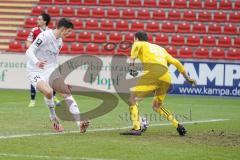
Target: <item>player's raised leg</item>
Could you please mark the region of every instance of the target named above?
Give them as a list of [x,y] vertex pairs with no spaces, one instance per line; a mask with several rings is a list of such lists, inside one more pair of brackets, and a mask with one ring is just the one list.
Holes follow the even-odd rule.
[[43,93],[45,97],[44,98],[45,102],[48,107],[50,112],[50,116],[49,117],[51,121],[53,124],[53,128],[58,132],[62,132],[64,130],[57,117],[55,111],[55,106],[53,98],[53,91],[52,89],[45,81],[41,80],[39,81],[38,81],[37,85],[37,89],[42,93]]
[[35,105],[35,104],[36,90],[34,86],[31,84],[30,89],[31,99],[29,103],[28,107],[34,107]]
[[62,94],[63,97],[66,103],[69,108],[69,110],[73,117],[76,123],[79,128],[81,133],[85,133],[87,129],[89,126],[89,121],[87,120],[81,120],[80,117],[80,113],[79,108],[75,100],[71,94]]
[[162,116],[164,117],[173,124],[173,125],[177,130],[179,134],[179,135],[183,136],[185,135],[187,131],[186,130],[175,118],[172,113],[163,106],[163,102],[165,98],[166,94],[166,90],[168,90],[168,87],[165,88],[167,89],[163,89],[164,85],[163,83],[162,87],[155,92],[155,96],[153,102],[153,110],[158,113]]

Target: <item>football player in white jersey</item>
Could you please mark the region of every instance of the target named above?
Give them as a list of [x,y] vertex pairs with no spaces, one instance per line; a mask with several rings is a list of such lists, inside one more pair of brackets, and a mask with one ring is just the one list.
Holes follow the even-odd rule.
[[[43,92],[45,102],[49,109],[50,113],[50,120],[52,121],[55,131],[60,132],[64,130],[57,117],[55,111],[55,105],[53,99],[53,88],[50,87],[49,83],[49,79],[52,72],[58,67],[57,58],[63,44],[62,39],[70,35],[73,29],[73,24],[69,19],[61,18],[58,23],[57,28],[53,30],[51,29],[41,32],[28,49],[26,53],[29,59],[27,65],[28,77],[32,85],[38,89],[42,94]],[[83,133],[85,132],[89,125],[89,121],[80,121],[80,114],[78,106],[76,102],[72,96],[69,91],[65,91],[61,94],[69,108],[69,111],[72,113],[75,120],[80,129],[80,132]],[[60,85],[65,85],[64,83]]]

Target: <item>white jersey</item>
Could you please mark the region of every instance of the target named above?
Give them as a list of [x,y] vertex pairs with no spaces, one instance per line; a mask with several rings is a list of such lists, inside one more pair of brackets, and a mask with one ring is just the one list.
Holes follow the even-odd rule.
[[[63,43],[61,38],[56,39],[52,29],[50,29],[40,33],[31,45],[26,52],[27,56],[28,54],[29,59],[27,63],[27,68],[28,72],[34,71],[35,73],[36,71],[43,72],[44,70],[48,70],[49,68],[53,68],[57,67],[58,63],[57,62],[57,58]],[[45,69],[41,69],[36,66],[36,63],[40,60],[42,61],[45,60],[47,61],[47,65],[43,68]]]
[[[37,88],[37,83],[42,80],[48,83],[49,83],[49,79],[52,73],[57,67],[58,66],[57,59],[59,53],[61,49],[63,43],[61,38],[57,39],[56,38],[54,34],[52,28],[48,30],[40,33],[31,45],[26,52],[26,53],[29,58],[27,65],[28,78],[33,86]],[[41,69],[36,66],[36,64],[39,60],[43,61],[47,61],[47,65],[44,66],[44,69]],[[60,75],[60,74],[61,73],[57,74]]]

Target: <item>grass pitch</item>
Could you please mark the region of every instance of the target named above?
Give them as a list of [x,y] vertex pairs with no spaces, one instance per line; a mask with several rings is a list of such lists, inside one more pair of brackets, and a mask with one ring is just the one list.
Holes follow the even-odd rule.
[[[222,160],[228,159],[235,160],[240,159],[240,100],[236,98],[206,97],[168,96],[166,99],[166,108],[174,112],[179,121],[188,122],[192,124],[184,124],[189,133],[184,137],[179,137],[175,128],[171,125],[161,125],[168,123],[152,111],[150,97],[140,103],[140,112],[147,117],[152,125],[148,129],[142,136],[135,137],[131,136],[120,136],[118,132],[125,131],[121,129],[116,129],[131,125],[128,116],[128,109],[127,104],[120,100],[119,105],[111,112],[99,118],[92,120],[89,132],[83,135],[77,133],[77,128],[75,123],[71,122],[62,122],[67,133],[59,134],[54,134],[50,123],[48,119],[48,110],[44,104],[42,95],[38,93],[36,101],[36,107],[32,108],[27,107],[29,100],[29,95],[28,91],[9,91],[1,90],[0,95],[0,160],[17,160],[21,159],[28,160],[51,159],[64,159],[68,160],[83,159],[100,159],[104,160],[109,159],[129,159],[148,160],[153,159],[184,160],[188,159],[203,160],[207,159]],[[101,102],[92,98],[80,96],[75,96],[80,108],[81,112],[86,112],[96,107]],[[196,121],[208,121],[218,119],[229,119],[223,121],[200,123]]]

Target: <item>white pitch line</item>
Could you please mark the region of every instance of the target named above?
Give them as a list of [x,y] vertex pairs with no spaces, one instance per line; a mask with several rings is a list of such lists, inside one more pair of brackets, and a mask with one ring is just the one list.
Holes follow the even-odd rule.
[[[23,134],[15,135],[4,136],[0,136],[0,140],[3,139],[7,139],[20,138],[27,137],[40,136],[57,135],[73,133],[77,133],[80,131],[64,131],[66,132],[56,133],[52,132],[38,133]],[[92,132],[107,131],[119,130],[128,129],[132,127],[133,126],[125,126],[127,127],[115,128],[106,128],[92,129],[88,130],[88,132]],[[229,120],[230,119],[212,119],[208,120],[203,120],[195,121],[183,122],[183,124],[187,124],[202,123],[217,122]],[[150,124],[150,126],[162,126],[171,125],[171,123],[166,123],[162,124]]]
[[74,157],[58,156],[52,156],[36,155],[32,155],[20,154],[4,153],[0,153],[0,157],[11,157],[26,158],[42,159],[48,159],[53,160],[51,159],[61,160],[59,159],[64,160],[115,160],[113,159],[97,158],[81,157]]

